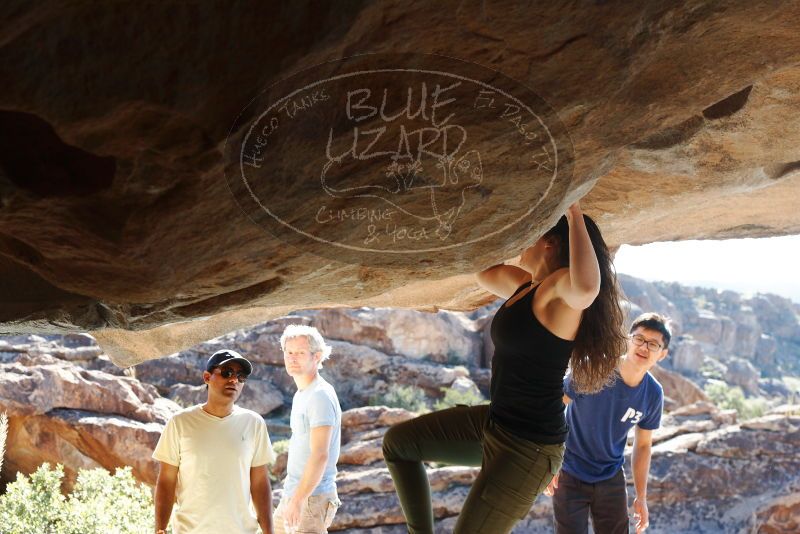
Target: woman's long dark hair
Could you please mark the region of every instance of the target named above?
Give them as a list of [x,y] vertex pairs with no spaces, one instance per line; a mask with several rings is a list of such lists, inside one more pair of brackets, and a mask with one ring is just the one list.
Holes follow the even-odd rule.
[[[613,381],[618,360],[626,349],[626,338],[623,327],[623,323],[625,316],[620,305],[621,293],[609,251],[595,222],[588,215],[582,215],[599,264],[601,279],[599,294],[588,308],[584,310],[570,360],[573,386],[578,393],[590,393],[597,392]],[[569,266],[569,227],[566,217],[562,216],[556,225],[546,233],[544,237],[557,239],[559,243],[558,263],[560,267]]]

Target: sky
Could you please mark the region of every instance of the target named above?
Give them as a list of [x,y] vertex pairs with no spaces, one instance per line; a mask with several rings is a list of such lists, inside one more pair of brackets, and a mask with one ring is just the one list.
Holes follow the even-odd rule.
[[729,289],[743,293],[765,292],[778,294],[800,303],[800,234],[773,238],[666,242],[637,246],[623,245],[617,253],[614,261],[617,272],[652,281],[674,281],[686,285]]

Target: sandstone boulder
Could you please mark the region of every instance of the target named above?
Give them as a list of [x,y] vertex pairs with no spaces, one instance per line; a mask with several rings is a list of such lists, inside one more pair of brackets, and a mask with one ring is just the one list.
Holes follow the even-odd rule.
[[[406,421],[416,416],[416,414],[407,410],[382,406],[366,406],[347,410],[342,413],[342,421],[343,433],[350,434],[372,430],[379,427],[387,427],[397,423]],[[343,441],[350,441],[343,435]]]
[[29,367],[16,363],[0,365],[0,404],[12,415],[26,416],[45,414],[56,408],[79,409],[107,414],[119,414],[145,423],[166,421],[165,415],[154,409],[154,403],[159,396],[153,387],[131,378],[111,375],[98,371],[92,371],[68,364],[54,364]]
[[[708,344],[712,346],[719,346],[723,340],[723,320],[712,311],[704,309],[696,309],[694,316],[687,320],[685,327],[684,334],[689,335],[699,342]],[[725,341],[732,347],[735,339],[735,332],[731,336],[729,331],[730,338]]]
[[670,414],[673,417],[685,416],[708,415],[712,415],[718,412],[718,408],[708,399],[703,399],[694,402],[691,404],[683,406]]
[[[64,464],[68,487],[74,482],[78,469],[98,467],[109,469],[131,464],[135,477],[149,484],[154,484],[158,465],[150,457],[166,420],[180,409],[176,404],[159,396],[154,387],[127,376],[117,376],[100,371],[88,369],[54,357],[46,351],[30,350],[19,354],[14,363],[0,365],[0,411],[8,412],[10,421],[4,473],[9,474],[16,472],[31,473],[43,462]],[[76,335],[73,344],[89,341]]]
[[[385,354],[371,348],[355,345],[345,342],[332,342],[333,351],[330,359],[323,364],[324,368],[321,372],[336,388],[343,410],[371,404],[370,400],[375,396],[379,381],[387,380],[383,370],[391,367],[392,359]],[[284,373],[282,368],[275,368]]]
[[202,384],[202,372],[205,368],[205,360],[198,356],[180,354],[182,355],[174,355],[156,360],[151,360],[138,364],[134,367],[136,379],[155,386],[162,395],[168,394],[170,387],[176,384],[184,384],[197,385]]
[[779,397],[787,400],[792,394],[792,390],[784,383],[784,381],[778,378],[762,378],[758,380],[758,386],[759,390],[768,397],[774,398]]
[[644,280],[626,275],[621,273],[618,278],[626,298],[636,306],[630,312],[626,326],[630,324],[635,317],[644,312],[655,312],[670,318],[672,322],[673,337],[679,335],[683,332],[682,315],[678,308],[660,292],[658,288],[653,284]]
[[[349,495],[343,506],[338,511],[331,530],[339,530],[356,527],[370,527],[374,525],[399,524],[405,521],[395,493],[362,493]],[[434,516],[438,518],[455,515],[459,512],[468,491],[467,487],[457,486],[449,490],[438,492],[432,492],[432,500]]]
[[758,525],[759,531],[768,534],[788,534],[795,533],[800,531],[800,491],[796,491],[787,495],[781,495],[775,498],[770,502],[764,504],[757,510],[755,523]]
[[102,354],[85,363],[79,361],[74,363],[76,363],[90,370],[99,371],[109,374],[120,376],[136,377],[134,368],[120,368],[113,363],[108,356]]
[[[73,474],[79,469],[98,466],[110,470],[127,465],[132,467],[136,478],[150,485],[155,485],[159,465],[151,456],[164,426],[159,423],[145,423],[114,415],[99,414],[82,410],[56,409],[45,415],[22,418],[10,442],[9,455],[15,470],[30,473],[43,462],[60,463]],[[21,454],[11,451],[12,447]]]
[[472,398],[478,398],[482,396],[481,392],[475,382],[466,376],[458,376],[449,387],[454,391],[462,395],[466,395]]
[[365,441],[359,440],[353,440],[342,446],[339,460],[339,464],[368,465],[383,459],[382,450],[382,435]]
[[[242,407],[254,411],[259,414],[265,415],[284,405],[284,396],[268,381],[253,379],[248,379],[237,404]],[[185,384],[175,384],[170,387],[169,398],[180,405],[186,407],[205,403],[207,399],[207,389],[205,385],[197,386]]]
[[727,372],[725,376],[725,381],[729,384],[740,386],[747,394],[755,395],[759,395],[759,386],[760,372],[747,360],[741,358],[731,357],[726,362]]
[[768,376],[772,375],[773,368],[775,364],[774,356],[777,349],[777,343],[774,337],[766,334],[761,334],[756,342],[756,346],[753,363],[768,374]]
[[775,414],[788,415],[800,415],[800,407],[796,404],[784,404],[770,408],[767,412],[767,415]]
[[693,382],[678,373],[668,370],[657,364],[650,372],[661,384],[664,389],[664,394],[675,402],[677,407],[682,406],[700,401],[708,401],[709,399],[702,389]]
[[704,434],[701,432],[691,432],[689,433],[681,434],[671,439],[656,444],[653,448],[653,453],[673,453],[694,451],[699,443],[704,439]]
[[732,315],[735,325],[735,343],[728,351],[746,359],[752,359],[756,351],[757,345],[762,334],[762,327],[759,322],[759,319],[750,306],[744,305],[735,310]]
[[790,339],[797,338],[800,331],[800,326],[797,315],[797,305],[787,298],[768,294],[760,294],[749,300],[748,303],[765,331],[776,337]]
[[480,364],[483,347],[479,328],[463,313],[442,311],[434,313],[379,308],[373,309],[363,308],[355,309],[336,308],[318,311],[311,322],[325,335],[358,345],[368,346],[387,354],[397,354],[414,359],[426,359],[434,362],[475,366]]
[[[308,315],[297,314],[277,318],[258,324],[251,328],[236,330],[206,341],[170,356],[156,360],[145,361],[135,366],[136,377],[143,381],[156,385],[162,394],[168,394],[170,388],[176,384],[202,384],[202,375],[208,358],[217,350],[228,348],[238,351],[254,364],[252,379],[270,378],[283,373],[283,357],[280,345],[280,336],[287,325],[292,324],[310,325],[311,321]],[[286,382],[288,391],[291,379]]]
[[702,346],[690,336],[681,336],[676,341],[675,346],[670,347],[669,359],[671,360],[672,366],[676,371],[694,374],[698,372],[703,362],[704,355]]
[[[358,493],[391,493],[395,491],[395,487],[388,469],[384,467],[371,467],[363,470],[343,471],[337,478],[337,489],[340,494],[348,495]],[[479,471],[479,468],[459,466],[450,466],[427,469],[430,486],[433,491],[444,491],[453,486],[472,484]]]
[[[794,451],[800,443],[799,420],[796,416],[776,418],[768,417],[754,420],[740,427],[728,426],[704,435],[685,435],[655,447],[652,460],[648,499],[651,516],[651,529],[658,533],[677,532],[724,532],[757,531],[765,518],[760,519],[751,511],[777,500],[779,495],[786,495],[787,488],[797,487],[797,474],[800,470],[800,461]],[[784,509],[776,508],[775,513],[782,513]]]

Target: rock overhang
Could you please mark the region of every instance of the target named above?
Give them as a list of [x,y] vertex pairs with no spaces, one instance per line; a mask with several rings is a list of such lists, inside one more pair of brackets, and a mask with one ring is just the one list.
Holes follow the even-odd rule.
[[[314,12],[309,4],[296,4],[278,13],[266,8],[154,7],[149,9],[31,6],[6,20],[2,50],[16,81],[0,93],[1,178],[0,251],[4,299],[0,318],[5,332],[91,330],[119,366],[169,354],[203,339],[300,309],[340,305],[470,309],[486,302],[469,273],[513,256],[545,229],[571,201],[581,197],[585,211],[597,219],[610,246],[695,238],[762,237],[800,232],[797,213],[800,110],[800,51],[791,23],[794,6],[737,4],[722,6],[592,6],[578,11],[549,5],[529,9],[510,3],[473,8],[462,4],[355,4]],[[464,254],[444,259],[434,251],[414,264],[337,261],[336,254],[319,255],[267,233],[241,210],[225,179],[225,142],[237,116],[261,90],[317,65],[357,54],[419,51],[473,63],[519,82],[549,105],[566,130],[575,153],[571,178],[520,232],[505,234]],[[479,223],[490,224],[514,199],[507,192],[490,212],[480,212]],[[483,140],[484,162],[505,161],[491,141]],[[394,171],[408,185],[411,166]],[[81,40],[70,38],[81,19]],[[447,21],[453,32],[436,31]],[[293,200],[302,206],[302,187]]]

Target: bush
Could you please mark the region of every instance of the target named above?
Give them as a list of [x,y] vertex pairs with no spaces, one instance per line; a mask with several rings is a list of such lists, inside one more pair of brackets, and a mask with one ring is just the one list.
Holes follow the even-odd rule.
[[710,358],[706,357],[700,367],[699,372],[701,376],[708,379],[721,380],[725,377],[722,369],[720,369],[720,364],[714,360]]
[[767,403],[765,399],[761,398],[753,398],[747,399],[739,386],[732,387],[722,382],[716,381],[706,383],[704,390],[711,400],[721,409],[735,409],[738,413],[739,419],[743,421],[754,418],[759,417],[764,414],[767,408]]
[[791,376],[783,376],[782,379],[787,388],[794,395],[800,392],[800,378]]
[[65,531],[63,527],[67,517],[66,510],[65,498],[60,492],[61,479],[63,475],[63,467],[57,466],[55,470],[50,470],[49,465],[45,464],[29,477],[19,473],[16,481],[8,485],[5,494],[0,497],[0,533],[5,534],[24,534],[35,532],[60,534]]
[[376,396],[370,399],[370,405],[384,405],[390,407],[401,408],[418,413],[427,412],[428,408],[425,394],[422,390],[411,386],[404,386],[396,384],[391,384],[385,394]]
[[152,531],[154,523],[154,509],[150,490],[133,479],[130,467],[118,468],[113,475],[103,469],[81,470],[72,494],[66,497],[61,492],[61,482],[64,474],[63,467],[59,465],[52,469],[49,464],[44,464],[29,476],[19,474],[16,481],[8,485],[6,493],[0,497],[0,534],[28,534],[32,533],[53,534],[138,534]]
[[290,440],[284,439],[285,440],[280,440],[273,443],[273,450],[276,457],[284,452],[288,452],[289,448]]
[[434,410],[440,410],[456,406],[457,405],[466,405],[471,406],[488,403],[488,401],[478,392],[473,391],[473,390],[461,391],[450,388],[441,388],[441,390],[444,394],[443,398],[437,401],[434,406]]

